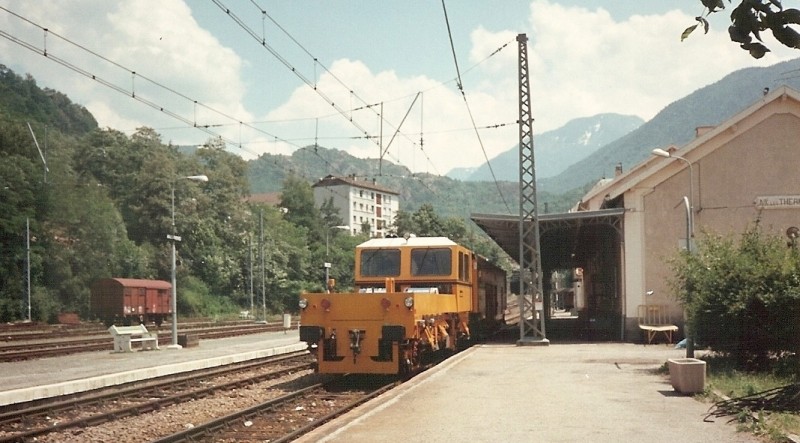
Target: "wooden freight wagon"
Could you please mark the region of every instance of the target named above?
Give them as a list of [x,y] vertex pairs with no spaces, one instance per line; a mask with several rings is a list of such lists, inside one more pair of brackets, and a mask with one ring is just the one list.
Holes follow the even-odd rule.
[[172,315],[171,294],[172,285],[168,282],[156,280],[116,278],[99,279],[91,285],[90,308],[93,316],[100,319],[108,326],[115,324],[125,325],[154,323],[159,327],[166,317]]

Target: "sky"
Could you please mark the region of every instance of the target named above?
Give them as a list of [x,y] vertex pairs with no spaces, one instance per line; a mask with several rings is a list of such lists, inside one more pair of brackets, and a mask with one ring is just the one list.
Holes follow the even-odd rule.
[[515,146],[518,141],[518,34],[526,35],[534,135],[557,129],[572,119],[606,113],[636,115],[647,121],[669,104],[743,67],[771,65],[800,55],[766,37],[764,43],[774,51],[757,61],[727,38],[730,10],[711,15],[708,35],[699,30],[682,42],[679,36],[704,11],[700,0],[507,0],[500,1],[455,0],[314,0],[0,0],[0,62],[20,75],[31,74],[39,86],[58,90],[89,110],[101,125],[130,134],[143,125],[157,130],[166,144],[198,145],[221,136],[229,150],[249,160],[263,154],[287,154],[313,144],[345,151],[360,158],[382,158],[415,171],[444,175],[454,168],[476,167]]

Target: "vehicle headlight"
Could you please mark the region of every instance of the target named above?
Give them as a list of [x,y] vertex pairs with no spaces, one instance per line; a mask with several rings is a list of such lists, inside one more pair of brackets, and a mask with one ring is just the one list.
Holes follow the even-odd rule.
[[404,299],[404,304],[406,308],[410,309],[412,308],[414,304],[414,300],[413,296],[409,296]]
[[304,298],[301,298],[298,303],[300,308],[303,309],[307,308],[308,304],[308,300]]

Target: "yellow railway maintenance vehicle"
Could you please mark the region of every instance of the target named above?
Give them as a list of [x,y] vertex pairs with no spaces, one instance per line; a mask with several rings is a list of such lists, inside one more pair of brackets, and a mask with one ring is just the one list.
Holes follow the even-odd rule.
[[299,302],[301,310],[300,340],[308,343],[309,349],[316,356],[319,373],[411,374],[438,352],[454,351],[469,344],[475,335],[477,322],[496,324],[505,305],[505,272],[481,258],[470,250],[444,237],[375,238],[357,246],[355,253],[355,291],[351,293],[303,293]]

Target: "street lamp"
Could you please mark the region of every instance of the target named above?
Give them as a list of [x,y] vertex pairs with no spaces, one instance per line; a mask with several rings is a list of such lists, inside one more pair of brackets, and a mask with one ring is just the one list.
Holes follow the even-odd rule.
[[326,258],[329,254],[329,234],[332,229],[336,229],[347,230],[349,231],[350,227],[345,225],[339,225],[337,226],[328,226],[325,231],[326,235]]
[[[689,186],[689,196],[684,196],[683,199],[686,211],[686,249],[689,254],[693,253],[692,239],[694,236],[693,183],[693,174],[691,162],[685,158],[659,148],[652,149],[652,154],[658,156],[668,158],[675,158],[684,162],[688,166]],[[689,330],[688,326],[685,326],[686,332],[686,358],[694,358],[694,342]]]
[[[171,185],[171,234],[166,235],[171,242],[171,277],[172,295],[171,299],[172,319],[172,344],[166,347],[169,349],[180,349],[183,347],[178,344],[177,325],[177,301],[176,278],[176,242],[181,241],[181,237],[176,234],[175,229],[175,186],[176,178]],[[195,175],[177,178],[204,182],[208,182],[209,178],[205,175]]]
[[[350,227],[345,225],[339,225],[337,226],[330,226],[326,227],[325,231],[326,237],[326,260],[329,254],[329,234],[332,229],[340,229],[349,231]],[[324,285],[326,294],[329,290],[329,272],[331,267],[331,263],[326,261],[323,265],[325,272],[325,278]]]

